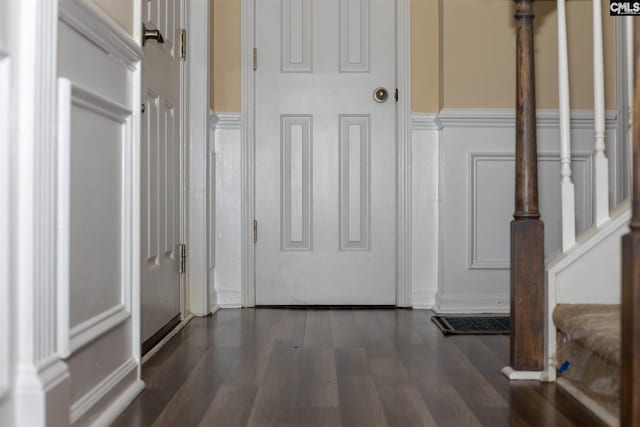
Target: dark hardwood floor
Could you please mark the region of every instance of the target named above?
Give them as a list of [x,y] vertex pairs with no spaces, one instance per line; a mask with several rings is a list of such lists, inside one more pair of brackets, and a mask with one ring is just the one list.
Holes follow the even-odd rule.
[[545,426],[597,426],[602,425],[567,394],[553,385],[534,382],[509,383],[499,372],[508,362],[508,336],[443,336],[430,321],[431,311],[358,309],[305,310],[297,309],[228,309],[208,318],[195,319],[142,368],[147,388],[117,420],[116,426],[353,426]]

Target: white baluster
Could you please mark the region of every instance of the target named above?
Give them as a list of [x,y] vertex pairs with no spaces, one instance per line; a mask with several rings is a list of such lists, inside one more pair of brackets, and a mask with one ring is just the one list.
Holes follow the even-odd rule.
[[563,252],[575,245],[575,194],[574,185],[571,178],[571,141],[570,118],[570,106],[568,62],[565,0],[558,0],[557,5],[558,33],[558,74],[560,125],[561,185],[562,221],[562,248]]
[[596,225],[599,226],[609,219],[609,204],[608,161],[605,150],[605,113],[604,78],[603,40],[601,0],[593,0],[593,54],[594,76],[594,103],[595,125],[595,181]]

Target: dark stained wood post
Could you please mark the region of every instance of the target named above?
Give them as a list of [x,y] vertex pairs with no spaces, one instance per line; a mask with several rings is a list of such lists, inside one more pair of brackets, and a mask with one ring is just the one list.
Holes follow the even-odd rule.
[[534,41],[532,0],[515,0],[516,11],[515,18],[517,23],[516,62],[516,163],[515,210],[511,224],[511,318],[512,323],[510,356],[511,366],[515,371],[541,371],[543,367],[544,311],[544,226],[540,218],[538,199],[535,87],[534,66]]
[[631,232],[624,236],[622,240],[622,344],[621,367],[621,426],[640,426],[640,420],[640,95],[640,25],[638,25],[637,18],[633,18],[634,32],[634,63],[635,63],[633,116],[633,158],[632,219],[630,224]]

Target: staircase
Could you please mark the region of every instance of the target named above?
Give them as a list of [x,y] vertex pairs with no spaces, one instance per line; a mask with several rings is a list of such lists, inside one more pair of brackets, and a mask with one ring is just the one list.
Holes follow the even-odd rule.
[[620,377],[621,319],[620,311],[621,291],[621,267],[622,263],[621,244],[622,236],[628,233],[631,216],[630,204],[627,200],[611,212],[611,217],[600,226],[594,226],[582,233],[570,249],[556,253],[546,260],[546,312],[547,316],[545,336],[545,380],[552,381],[557,380],[559,386],[565,389],[609,425],[618,425],[620,401],[619,388]]
[[[557,0],[561,172],[560,177],[562,212],[562,244],[560,250],[544,260],[544,276],[538,251],[539,242],[530,239],[520,242],[514,223],[537,220],[537,188],[536,151],[527,151],[535,142],[535,124],[525,114],[535,107],[535,95],[531,93],[532,69],[517,69],[518,93],[527,95],[517,101],[516,147],[516,153],[523,153],[516,163],[516,208],[512,224],[511,293],[512,334],[511,339],[511,367],[503,371],[511,380],[539,378],[545,381],[555,381],[608,425],[640,426],[640,311],[640,163],[640,125],[634,132],[635,168],[631,167],[634,176],[633,201],[627,200],[610,210],[609,169],[606,152],[601,0],[593,0],[594,113],[595,118],[593,162],[593,185],[594,225],[576,236],[575,195],[571,166],[570,106],[565,0]],[[518,58],[531,59],[531,46],[521,44],[533,37],[529,28],[517,34]],[[640,69],[640,49],[636,58],[630,58],[633,44],[630,22],[618,21],[626,27],[625,47],[622,53]],[[517,1],[516,20],[530,17],[529,0]],[[631,140],[626,114],[619,114],[622,141]],[[534,208],[530,213],[522,209],[520,200],[529,200]],[[544,316],[544,338],[539,337],[537,327]],[[636,25],[635,43],[640,43],[640,25]],[[640,107],[640,95],[634,107],[634,115]],[[536,352],[544,340],[544,355]],[[518,186],[519,182],[534,183],[528,187]],[[544,292],[544,308],[538,305]],[[540,366],[544,366],[542,374],[536,377]],[[631,98],[630,89],[623,96]],[[633,122],[638,123],[640,115],[636,115]]]

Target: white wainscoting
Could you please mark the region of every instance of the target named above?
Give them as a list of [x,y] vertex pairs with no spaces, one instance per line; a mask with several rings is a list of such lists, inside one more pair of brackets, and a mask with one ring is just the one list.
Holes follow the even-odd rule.
[[216,113],[211,120],[216,123],[213,134],[215,162],[215,204],[216,208],[215,219],[215,258],[214,281],[217,298],[217,305],[222,308],[240,307],[242,303],[241,292],[241,240],[242,236],[241,225],[241,184],[242,174],[241,151],[241,120],[240,113]]
[[215,288],[215,279],[214,275],[215,271],[216,253],[216,222],[216,169],[215,136],[215,132],[218,121],[218,117],[210,111],[208,121],[209,130],[208,134],[207,151],[208,160],[207,165],[207,207],[208,211],[207,224],[207,234],[208,258],[207,262],[208,270],[208,283],[210,312],[213,313],[219,308],[217,292]]
[[434,305],[437,289],[439,270],[438,241],[439,166],[439,141],[440,125],[436,114],[413,113],[411,123],[412,195],[412,234],[411,238],[412,246],[412,307],[422,309],[428,309]]
[[[417,308],[433,308],[445,312],[505,312],[509,310],[509,224],[513,213],[514,185],[514,110],[449,110],[436,114],[413,114],[411,122],[411,164],[412,172],[411,228],[412,256],[411,263],[412,307]],[[241,121],[239,113],[218,113],[214,118],[216,232],[215,239],[216,250],[214,276],[215,287],[220,307],[239,307],[241,303],[241,193]],[[540,202],[546,229],[546,254],[550,254],[560,246],[559,161],[559,124],[557,111],[538,111]],[[573,178],[576,188],[577,230],[585,230],[592,222],[592,188],[593,116],[591,112],[575,111],[572,117],[573,139]],[[615,195],[620,162],[616,157],[615,114],[609,113],[607,121],[607,148],[613,187],[611,193]],[[620,202],[612,195],[611,206]]]
[[[241,144],[241,119],[239,113],[211,113],[210,126],[216,130],[212,132],[215,157],[215,258],[214,281],[218,304],[221,308],[230,307],[240,307],[242,303],[241,292]],[[439,130],[436,114],[414,114],[412,121],[412,186],[413,208],[411,212],[412,222],[412,304],[414,308],[430,308],[434,303],[437,288],[438,266],[438,229],[437,224],[438,208],[438,138]]]
[[[58,82],[58,211],[57,273],[58,287],[58,343],[61,355],[67,357],[129,318],[131,314],[131,302],[132,276],[124,271],[130,252],[128,248],[131,236],[127,235],[126,218],[122,218],[122,211],[130,215],[132,192],[132,136],[130,123],[131,111],[107,98],[75,85],[68,79],[60,78]],[[96,163],[88,169],[93,156]],[[92,194],[97,199],[90,204]]]
[[[441,160],[441,174],[440,233],[444,242],[439,248],[441,273],[435,309],[442,312],[505,312],[509,310],[509,229],[514,207],[514,164],[515,118],[513,110],[443,110],[438,117],[443,129],[440,134]],[[547,256],[560,248],[560,203],[559,124],[557,111],[540,110],[538,114],[538,135],[540,202],[542,217],[545,224],[545,252]],[[593,220],[592,159],[594,141],[593,132],[593,116],[592,112],[576,111],[572,114],[573,151],[572,155],[573,179],[576,189],[576,220],[578,233],[591,225]],[[607,114],[607,151],[610,161],[612,206],[620,202],[615,199],[618,171],[621,164],[615,155],[617,151],[615,114]]]
[[[72,384],[69,418],[72,425],[85,425],[112,418],[126,406],[144,386],[139,375],[139,318],[133,309],[134,294],[139,292],[138,264],[140,231],[135,218],[139,218],[139,182],[136,178],[140,172],[138,123],[139,62],[142,56],[140,46],[114,22],[90,2],[79,0],[60,2],[60,19],[58,29],[58,86],[59,102],[57,219],[58,223],[58,298],[58,350],[68,365]],[[123,392],[129,398],[126,402],[118,398]]]

